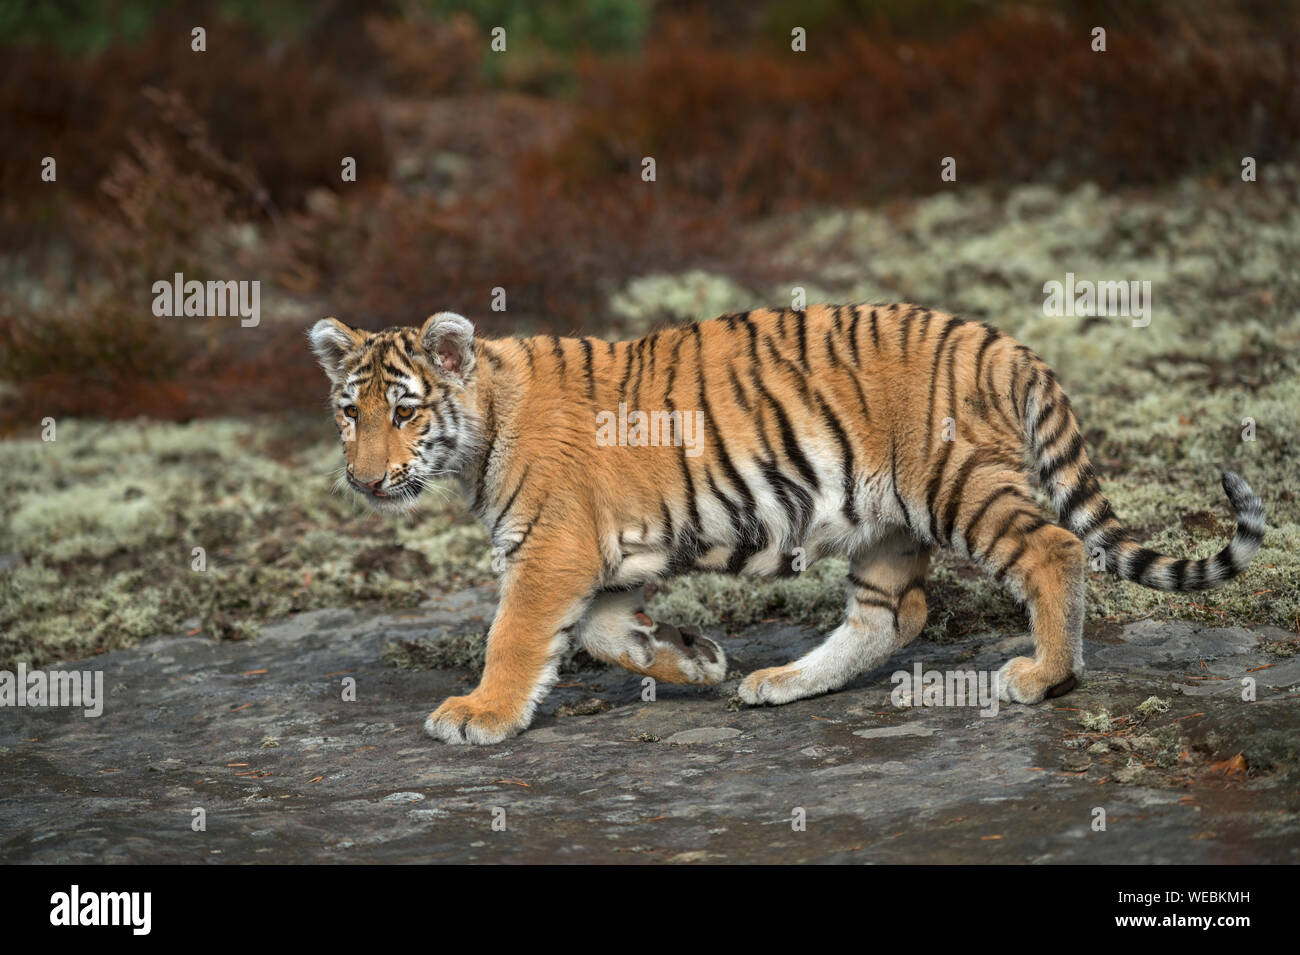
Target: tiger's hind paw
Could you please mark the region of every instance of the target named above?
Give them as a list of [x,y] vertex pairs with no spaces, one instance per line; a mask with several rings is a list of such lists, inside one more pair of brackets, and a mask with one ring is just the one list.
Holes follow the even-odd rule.
[[625,655],[619,662],[628,669],[643,673],[665,682],[701,685],[718,684],[726,675],[726,656],[721,647],[692,627],[678,627],[665,623],[653,624],[644,613],[637,615],[639,625],[633,631],[639,645],[633,653]]
[[1027,657],[1016,657],[1006,663],[998,672],[999,699],[1003,702],[1013,702],[1033,704],[1068,693],[1081,682],[1082,674],[1077,672],[1049,673],[1046,667]]

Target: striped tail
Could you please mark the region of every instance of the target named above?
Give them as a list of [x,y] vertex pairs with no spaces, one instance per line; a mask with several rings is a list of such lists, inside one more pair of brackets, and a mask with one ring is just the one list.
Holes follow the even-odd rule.
[[1214,556],[1201,559],[1176,559],[1142,546],[1117,517],[1101,489],[1084,447],[1084,442],[1068,400],[1050,369],[1040,363],[1027,397],[1024,419],[1030,449],[1042,486],[1047,489],[1060,522],[1084,541],[1090,559],[1101,550],[1106,569],[1120,578],[1155,590],[1188,591],[1214,588],[1240,574],[1260,547],[1266,526],[1263,504],[1244,479],[1232,471],[1223,471],[1222,484],[1235,513],[1238,525],[1230,542]]

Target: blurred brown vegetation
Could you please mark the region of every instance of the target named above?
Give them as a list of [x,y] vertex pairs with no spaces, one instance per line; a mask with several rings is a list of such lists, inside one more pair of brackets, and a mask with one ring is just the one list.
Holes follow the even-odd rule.
[[[47,415],[187,417],[316,406],[323,391],[302,339],[310,320],[329,313],[366,327],[415,322],[441,307],[464,311],[489,331],[603,329],[600,311],[609,293],[635,274],[699,266],[762,276],[764,252],[736,241],[738,222],[808,203],[862,204],[936,191],[940,157],[955,156],[962,184],[1037,181],[1141,186],[1192,173],[1232,175],[1244,154],[1266,162],[1291,157],[1300,138],[1295,10],[1282,4],[961,5],[960,15],[938,22],[841,6],[809,32],[809,53],[792,54],[783,5],[662,3],[640,53],[578,56],[572,63],[573,95],[555,89],[556,57],[533,58],[530,72],[486,73],[487,36],[475,19],[336,5],[307,33],[274,41],[236,22],[209,18],[208,53],[190,52],[190,18],[163,16],[142,39],[87,58],[15,41],[0,45],[0,249],[14,275],[0,298],[0,378],[10,392],[2,419],[9,427]],[[237,320],[154,318],[150,285],[177,272],[188,278],[261,280],[263,323],[243,330]],[[506,289],[510,311],[500,316],[486,308],[493,288]],[[58,183],[38,180],[43,156],[58,159]],[[1089,49],[1094,25],[1107,26],[1107,53]],[[357,159],[358,182],[339,181],[344,156]],[[657,159],[658,182],[640,181],[643,156]]]

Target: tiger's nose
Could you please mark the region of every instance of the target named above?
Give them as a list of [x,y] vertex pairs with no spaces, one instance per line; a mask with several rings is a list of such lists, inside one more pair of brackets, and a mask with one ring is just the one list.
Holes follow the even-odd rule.
[[379,477],[372,480],[367,480],[364,478],[356,478],[357,483],[368,489],[375,490],[383,483],[386,475],[380,475]]

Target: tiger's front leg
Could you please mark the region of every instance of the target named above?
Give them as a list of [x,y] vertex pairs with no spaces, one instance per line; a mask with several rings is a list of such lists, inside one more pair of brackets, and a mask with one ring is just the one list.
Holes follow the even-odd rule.
[[425,720],[425,731],[432,737],[451,744],[495,744],[529,726],[537,707],[556,681],[560,657],[569,643],[570,629],[581,619],[589,604],[595,578],[574,567],[574,556],[539,546],[531,549],[525,558],[511,565],[503,579],[499,607],[488,634],[485,667],[478,687],[466,696],[449,697]]

